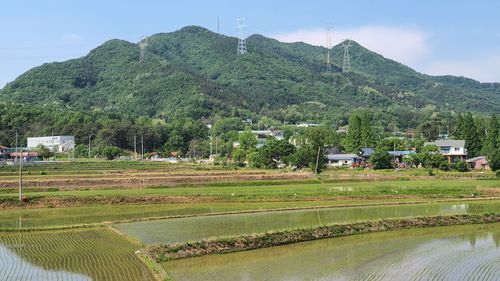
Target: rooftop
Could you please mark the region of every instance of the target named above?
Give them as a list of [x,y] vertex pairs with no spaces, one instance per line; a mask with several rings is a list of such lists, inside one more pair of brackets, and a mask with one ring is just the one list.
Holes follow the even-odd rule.
[[433,142],[428,142],[424,143],[424,146],[431,145],[436,145],[439,147],[465,147],[465,140],[437,140]]
[[329,154],[331,155],[327,155],[327,159],[330,160],[350,160],[360,158],[358,155],[354,154]]

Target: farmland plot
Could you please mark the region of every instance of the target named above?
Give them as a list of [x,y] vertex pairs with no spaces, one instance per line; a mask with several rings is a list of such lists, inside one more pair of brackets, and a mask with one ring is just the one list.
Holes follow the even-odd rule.
[[114,280],[118,281],[153,280],[151,274],[143,263],[135,256],[134,252],[138,247],[110,230],[106,229],[85,229],[83,230],[28,232],[14,233],[0,233],[0,280],[10,281],[33,280],[42,280],[47,281],[58,280],[94,280]]

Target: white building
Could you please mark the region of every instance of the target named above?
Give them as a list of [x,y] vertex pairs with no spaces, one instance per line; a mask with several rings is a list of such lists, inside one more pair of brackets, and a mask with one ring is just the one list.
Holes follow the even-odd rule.
[[[256,148],[260,148],[261,147],[266,143],[268,138],[274,138],[277,140],[283,140],[284,138],[283,132],[279,130],[252,130],[251,132],[256,136],[257,142]],[[239,142],[233,142],[233,147],[236,148],[240,146]],[[244,131],[239,131],[238,133],[240,134],[246,132]]]
[[71,150],[75,148],[74,136],[49,136],[45,137],[35,137],[27,138],[27,148],[35,148],[40,145],[42,145],[48,148],[52,151],[63,152]]
[[362,158],[355,154],[328,154],[327,156],[326,154],[327,161],[327,165],[334,167],[351,167],[355,164],[361,162]]
[[465,148],[465,140],[437,140],[434,142],[426,142],[423,146],[434,145],[439,147],[441,155],[447,158],[450,162],[454,162],[458,160],[465,160],[467,156],[467,151]]

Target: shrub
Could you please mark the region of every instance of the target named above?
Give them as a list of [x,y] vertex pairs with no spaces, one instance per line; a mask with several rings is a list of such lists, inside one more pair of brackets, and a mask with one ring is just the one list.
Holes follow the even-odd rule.
[[443,171],[449,171],[450,169],[450,163],[449,165],[448,161],[444,160],[446,161],[442,161],[439,165],[439,169]]
[[467,172],[468,170],[468,166],[466,162],[462,160],[455,163],[455,169],[460,172]]
[[390,154],[386,151],[378,150],[370,157],[370,161],[373,165],[374,170],[375,169],[389,169],[393,168],[392,163],[392,158]]

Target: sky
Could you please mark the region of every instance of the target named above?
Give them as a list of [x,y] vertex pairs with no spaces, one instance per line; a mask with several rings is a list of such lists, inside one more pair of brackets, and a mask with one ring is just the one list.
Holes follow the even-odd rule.
[[118,38],[137,43],[141,37],[163,32],[171,32],[189,25],[200,25],[216,32],[219,20],[221,33],[231,36],[237,36],[237,18],[244,18],[247,26],[246,35],[257,33],[286,42],[304,42],[316,45],[327,45],[326,30],[330,28],[333,45],[349,38],[386,57],[398,61],[426,74],[437,75],[449,74],[468,77],[484,82],[500,82],[500,1],[424,0],[417,1],[399,0],[381,0],[375,1],[351,0],[347,1],[329,0],[288,1],[278,0],[254,0],[250,1],[228,0],[197,1],[191,0],[174,1],[82,0],[65,1],[61,0],[4,0],[0,4],[0,88],[27,70],[47,62],[61,61],[86,55],[89,51],[108,40]]

